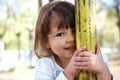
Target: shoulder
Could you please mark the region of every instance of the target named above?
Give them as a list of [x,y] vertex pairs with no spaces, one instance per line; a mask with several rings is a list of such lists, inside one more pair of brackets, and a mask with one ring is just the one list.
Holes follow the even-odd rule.
[[35,66],[35,80],[52,80],[54,75],[53,74],[53,68],[54,68],[53,64],[52,57],[43,57],[39,59],[38,59]]
[[49,66],[53,64],[52,57],[50,56],[48,57],[43,57],[37,60],[36,63],[36,67],[39,66],[41,67],[44,66],[42,67],[47,66],[51,67]]

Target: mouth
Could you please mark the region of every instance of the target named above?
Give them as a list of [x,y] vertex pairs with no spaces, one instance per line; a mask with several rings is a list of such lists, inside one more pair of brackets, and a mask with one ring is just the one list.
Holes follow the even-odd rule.
[[75,51],[76,49],[76,47],[74,46],[70,46],[63,49],[65,49],[71,51]]

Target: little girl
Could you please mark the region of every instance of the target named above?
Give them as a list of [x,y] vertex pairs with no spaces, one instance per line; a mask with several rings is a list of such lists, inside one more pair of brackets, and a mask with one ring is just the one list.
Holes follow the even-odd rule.
[[84,46],[79,49],[76,49],[75,34],[75,18],[74,7],[71,3],[63,1],[55,1],[57,2],[52,2],[45,5],[41,10],[37,21],[35,33],[35,45],[34,49],[38,58],[39,58],[35,67],[35,80],[75,80],[75,76],[78,76],[78,74],[81,70],[85,70],[96,74],[97,76],[97,80],[112,80],[112,78],[110,72],[108,68],[104,62],[101,54],[100,47],[98,46],[96,47],[97,51],[96,55],[91,52],[93,51],[85,51],[86,49],[86,47]]

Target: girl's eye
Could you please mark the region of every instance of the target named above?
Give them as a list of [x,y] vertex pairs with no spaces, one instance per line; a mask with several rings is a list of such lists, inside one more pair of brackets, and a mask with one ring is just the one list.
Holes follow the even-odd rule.
[[64,36],[64,33],[59,33],[57,34],[55,35],[57,36]]

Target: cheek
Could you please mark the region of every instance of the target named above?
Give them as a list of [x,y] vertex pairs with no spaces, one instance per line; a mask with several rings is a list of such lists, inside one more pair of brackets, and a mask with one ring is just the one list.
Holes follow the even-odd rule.
[[57,43],[56,44],[55,42],[54,47],[60,49],[64,47],[64,44],[59,42]]
[[51,47],[54,52],[56,52],[60,51],[64,48],[64,44],[61,42],[54,42]]

